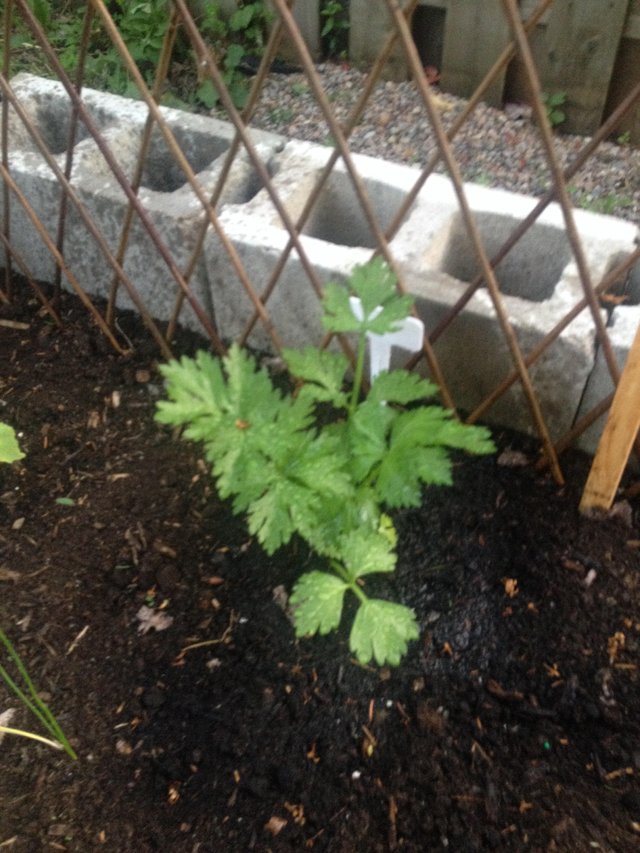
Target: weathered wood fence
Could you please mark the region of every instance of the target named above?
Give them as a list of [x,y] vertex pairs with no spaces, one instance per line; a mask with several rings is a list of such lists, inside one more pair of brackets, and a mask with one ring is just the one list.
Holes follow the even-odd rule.
[[[544,91],[550,94],[565,93],[563,131],[592,135],[640,79],[640,0],[557,0],[540,20],[531,35],[531,45]],[[440,85],[444,90],[463,97],[471,95],[510,39],[510,35],[501,0],[420,0],[412,21],[414,39],[424,64],[434,66],[441,72]],[[392,23],[384,0],[350,0],[349,61],[366,66],[374,64]],[[529,97],[525,75],[518,60],[514,60],[503,75],[488,90],[484,98],[499,107],[507,101],[527,101]],[[294,14],[313,56],[321,53],[321,0],[296,0]],[[640,145],[640,108],[636,108],[619,128],[619,134],[626,133],[632,142]],[[385,73],[398,79],[408,78],[408,65],[401,49],[397,49]],[[528,19],[536,6],[536,0],[520,0],[521,18]]]

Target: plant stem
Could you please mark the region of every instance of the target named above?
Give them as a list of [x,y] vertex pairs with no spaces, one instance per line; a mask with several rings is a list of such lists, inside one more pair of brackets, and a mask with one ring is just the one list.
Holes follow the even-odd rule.
[[360,588],[357,583],[357,580],[349,573],[348,569],[336,560],[331,560],[331,566],[336,573],[345,582],[356,596],[360,599],[361,603],[365,603],[368,599],[365,593]]
[[[57,720],[47,705],[40,698],[25,666],[17,652],[4,632],[0,629],[0,642],[5,648],[10,658],[15,665],[23,679],[29,692],[31,699],[21,689],[4,667],[0,663],[0,677],[28,709],[40,722],[47,731],[55,738],[55,742],[73,759],[77,760],[77,755],[70,744]],[[39,735],[27,734],[35,739],[42,739]],[[54,743],[45,738],[44,743]]]
[[50,746],[58,750],[64,750],[69,751],[61,742],[53,740],[25,730],[14,729],[10,727],[0,726],[0,734],[8,734],[15,735],[38,741]]
[[360,394],[363,378],[365,354],[366,350],[366,335],[363,331],[359,336],[357,355],[352,391],[349,406],[349,416],[353,416],[356,410]]

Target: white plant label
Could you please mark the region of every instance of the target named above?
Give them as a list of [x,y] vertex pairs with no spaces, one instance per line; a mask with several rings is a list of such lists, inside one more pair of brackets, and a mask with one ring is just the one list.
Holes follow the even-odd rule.
[[[369,346],[370,376],[371,382],[380,373],[390,368],[392,347],[397,347],[410,352],[415,352],[422,348],[424,332],[424,323],[415,317],[407,317],[401,323],[396,331],[380,335],[373,333],[367,333],[367,339]],[[350,297],[350,306],[355,317],[359,320],[363,320],[363,313],[361,301],[358,297]],[[379,306],[372,311],[370,317],[375,318],[383,308]]]

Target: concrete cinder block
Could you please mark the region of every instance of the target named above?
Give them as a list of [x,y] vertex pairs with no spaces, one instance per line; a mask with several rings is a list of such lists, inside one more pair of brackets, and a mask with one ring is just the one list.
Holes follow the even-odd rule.
[[[373,230],[364,213],[343,163],[339,160],[302,231],[300,242],[321,283],[346,278],[355,266],[367,262],[377,244]],[[267,286],[281,250],[288,241],[288,235],[267,191],[263,188],[247,205],[230,205],[221,213],[221,224],[238,249],[259,294]],[[286,346],[297,346],[319,342],[323,338],[318,301],[297,253],[294,249],[267,307]],[[292,220],[297,220],[331,153],[330,148],[292,140],[274,160],[274,188]],[[418,175],[415,170],[363,156],[356,156],[357,169],[381,229],[386,231]],[[253,311],[216,238],[210,235],[205,246],[205,255],[214,308],[220,326],[232,337]],[[410,265],[416,233],[425,247],[445,225],[446,217],[453,214],[453,207],[425,202],[426,208],[418,207],[410,213],[393,243],[394,253],[403,266]],[[267,347],[268,341],[263,329],[256,327],[249,342],[258,348]]]
[[[634,304],[616,306],[609,319],[608,332],[614,355],[621,369],[627,361],[630,348],[640,323],[640,299],[636,298]],[[615,391],[614,385],[602,349],[598,348],[593,370],[586,384],[577,417],[584,417],[602,400]],[[589,453],[594,453],[597,448],[599,439],[608,413],[604,414],[582,433],[576,442],[577,446]],[[640,407],[640,398],[637,403]]]
[[[390,243],[391,252],[428,331],[434,329],[480,271],[450,180],[435,174],[428,179]],[[560,208],[551,204],[496,269],[504,308],[524,354],[531,352],[583,294]],[[564,434],[586,409],[612,388],[597,348],[593,316],[585,309],[529,370],[553,438]],[[513,368],[513,361],[487,288],[482,286],[434,347],[455,402],[463,410],[472,411]],[[343,161],[339,158],[300,236],[300,245],[320,284],[347,278],[354,267],[367,261],[377,245],[375,231],[364,212]],[[274,204],[245,153],[236,158],[218,208],[219,221],[258,297],[263,293],[290,237]],[[187,267],[204,214],[196,196],[156,128],[145,165],[138,199],[181,270]],[[202,257],[192,280],[193,292],[215,320],[222,337],[231,341],[243,334],[255,311],[219,235],[209,225]],[[253,132],[252,136],[290,220],[297,221],[332,151],[319,145]],[[116,251],[127,209],[127,197],[82,123],[75,143],[72,184],[109,246]],[[324,336],[318,299],[298,252],[293,249],[266,307],[280,343],[297,347],[319,342]],[[9,109],[10,169],[55,242],[62,193],[59,183],[15,113]],[[235,133],[231,124],[164,108],[163,112],[207,197],[212,192]],[[124,173],[134,175],[147,114],[145,104],[86,89],[83,99]],[[123,265],[153,316],[164,321],[172,312],[178,287],[144,228],[135,217]],[[12,85],[22,105],[48,143],[60,167],[64,169],[71,116],[70,101],[59,83],[19,74]],[[536,204],[535,199],[468,184],[465,192],[485,250],[490,258]],[[593,284],[632,250],[639,231],[627,221],[575,210],[575,219]],[[358,175],[382,231],[387,231],[420,173],[416,169],[353,154]],[[64,258],[89,293],[106,297],[113,275],[76,211],[69,207]],[[55,267],[47,250],[16,200],[11,207],[12,244],[26,259],[36,278],[52,281]],[[622,366],[640,319],[640,265],[628,275],[628,304],[615,308],[610,319],[610,333]],[[532,433],[531,419],[518,382],[486,412],[483,420]],[[247,340],[257,350],[274,350],[273,339],[259,320]],[[581,438],[581,446],[593,451],[597,441],[597,427]],[[180,318],[187,326],[200,328],[189,308]],[[131,308],[131,301],[121,288],[119,304]]]
[[[153,130],[138,197],[148,216],[181,271],[187,268],[204,215],[200,202],[178,163],[174,159],[158,126]],[[70,180],[83,205],[113,253],[117,253],[129,201],[85,125],[79,124]],[[9,132],[10,168],[16,182],[35,209],[51,239],[55,242],[63,190],[22,121],[10,110]],[[162,107],[163,114],[207,198],[211,196],[235,133],[233,126],[223,121]],[[87,89],[83,91],[83,101],[114,157],[129,180],[133,178],[139,155],[148,108],[141,102]],[[64,171],[71,116],[71,103],[61,83],[20,73],[11,84],[24,109],[44,139],[60,168]],[[171,316],[178,287],[143,224],[134,216],[123,267],[156,319],[165,320]],[[64,251],[66,263],[89,293],[106,298],[114,274],[75,207],[69,204]],[[56,264],[21,205],[15,200],[11,207],[11,243],[27,260],[34,276],[44,281],[52,281]],[[242,149],[228,176],[219,204],[247,202],[261,187],[261,180]],[[258,132],[252,135],[262,160],[267,163],[283,142],[279,136]],[[205,268],[199,264],[192,279],[192,289],[199,300],[208,298]],[[120,288],[118,302],[120,307],[133,307],[124,289]],[[185,322],[199,329],[196,319],[187,310]]]
[[[392,241],[391,251],[414,297],[427,330],[432,330],[461,296],[480,269],[450,182],[440,175],[431,175]],[[583,294],[560,208],[554,204],[547,209],[495,270],[506,311],[523,353],[531,352]],[[515,366],[487,289],[479,290],[436,346],[436,353],[454,399],[463,410],[472,411]],[[355,265],[364,262],[377,243],[343,163],[339,160],[301,236],[301,243],[320,280],[344,278]],[[576,417],[586,383],[594,366],[596,336],[593,318],[585,310],[531,368],[530,373],[552,435],[560,436],[570,429]],[[247,204],[227,207],[221,216],[224,227],[236,246],[260,294],[269,280],[287,236],[265,189]],[[318,302],[294,251],[267,307],[286,346],[298,346],[322,340]],[[465,192],[485,248],[490,258],[537,203],[534,199],[468,184]],[[274,185],[291,218],[297,219],[331,152],[325,148],[293,140],[276,159]],[[412,168],[355,155],[357,170],[382,229],[387,230],[419,174]],[[637,231],[632,224],[576,210],[575,216],[592,278],[597,282],[619,254],[630,250]],[[210,238],[205,256],[218,325],[234,338],[254,312],[216,239]],[[518,382],[487,411],[485,421],[534,432],[525,396]],[[262,326],[258,323],[248,341],[259,349],[269,348],[270,342]]]
[[[550,205],[495,270],[506,313],[524,356],[535,349],[554,326],[582,297],[582,287],[559,207]],[[506,378],[516,366],[498,323],[495,310],[487,288],[478,290],[448,331],[436,343],[435,350],[453,396],[460,407],[468,412],[476,408],[502,378]],[[561,332],[554,344],[528,370],[552,435],[559,437],[572,427],[578,412],[584,387],[594,366],[596,336],[594,320],[586,310]],[[413,261],[408,272],[413,275],[412,291],[418,296],[419,310],[428,331],[433,329],[460,297],[481,269],[466,231],[461,213],[456,208],[442,234],[431,243],[418,265]],[[485,250],[491,258],[535,205],[535,200],[506,192],[467,184],[466,193]],[[634,225],[576,210],[574,214],[592,278],[596,284],[609,268],[616,253],[630,251],[636,231]],[[515,383],[482,417],[489,422],[508,425],[525,432],[534,431],[521,383]],[[415,279],[415,270],[420,268],[420,279]]]

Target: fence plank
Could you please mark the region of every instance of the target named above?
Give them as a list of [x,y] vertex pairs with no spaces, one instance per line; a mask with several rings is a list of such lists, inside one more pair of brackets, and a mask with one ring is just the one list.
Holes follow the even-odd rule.
[[[385,1],[381,0],[350,0],[349,7],[350,22],[349,37],[349,59],[356,65],[369,66],[374,63],[390,30],[394,27]],[[383,72],[385,78],[393,80],[405,80],[408,75],[408,67],[404,50],[399,42],[391,55]]]
[[608,509],[612,504],[635,439],[640,427],[640,326],[628,355],[626,364],[617,387],[613,402],[582,497],[580,509],[584,511],[594,508]]
[[[462,97],[470,97],[510,40],[509,27],[503,11],[501,0],[485,0],[481,3],[471,0],[457,0],[448,3],[445,24],[443,63],[441,78],[443,90]],[[501,75],[487,91],[483,99],[492,105],[502,106],[503,99],[504,75]]]
[[[640,0],[631,0],[630,6],[615,62],[605,110],[605,119],[611,114],[640,80]],[[627,115],[618,126],[616,130],[616,135],[627,134],[630,142],[635,145],[640,146],[640,101]]]
[[585,134],[593,133],[601,123],[612,73],[629,6],[629,0],[558,0],[551,9],[547,25],[540,29],[534,52],[543,88],[548,93],[567,92],[566,108],[567,120],[562,126],[563,131]]
[[[315,61],[320,58],[321,51],[320,36],[320,21],[319,0],[298,0],[294,4],[292,12],[302,36],[312,57]],[[280,54],[285,58],[297,62],[298,58],[297,52],[290,40],[285,33],[281,46]],[[274,11],[273,3],[269,0],[269,7],[272,12]]]

